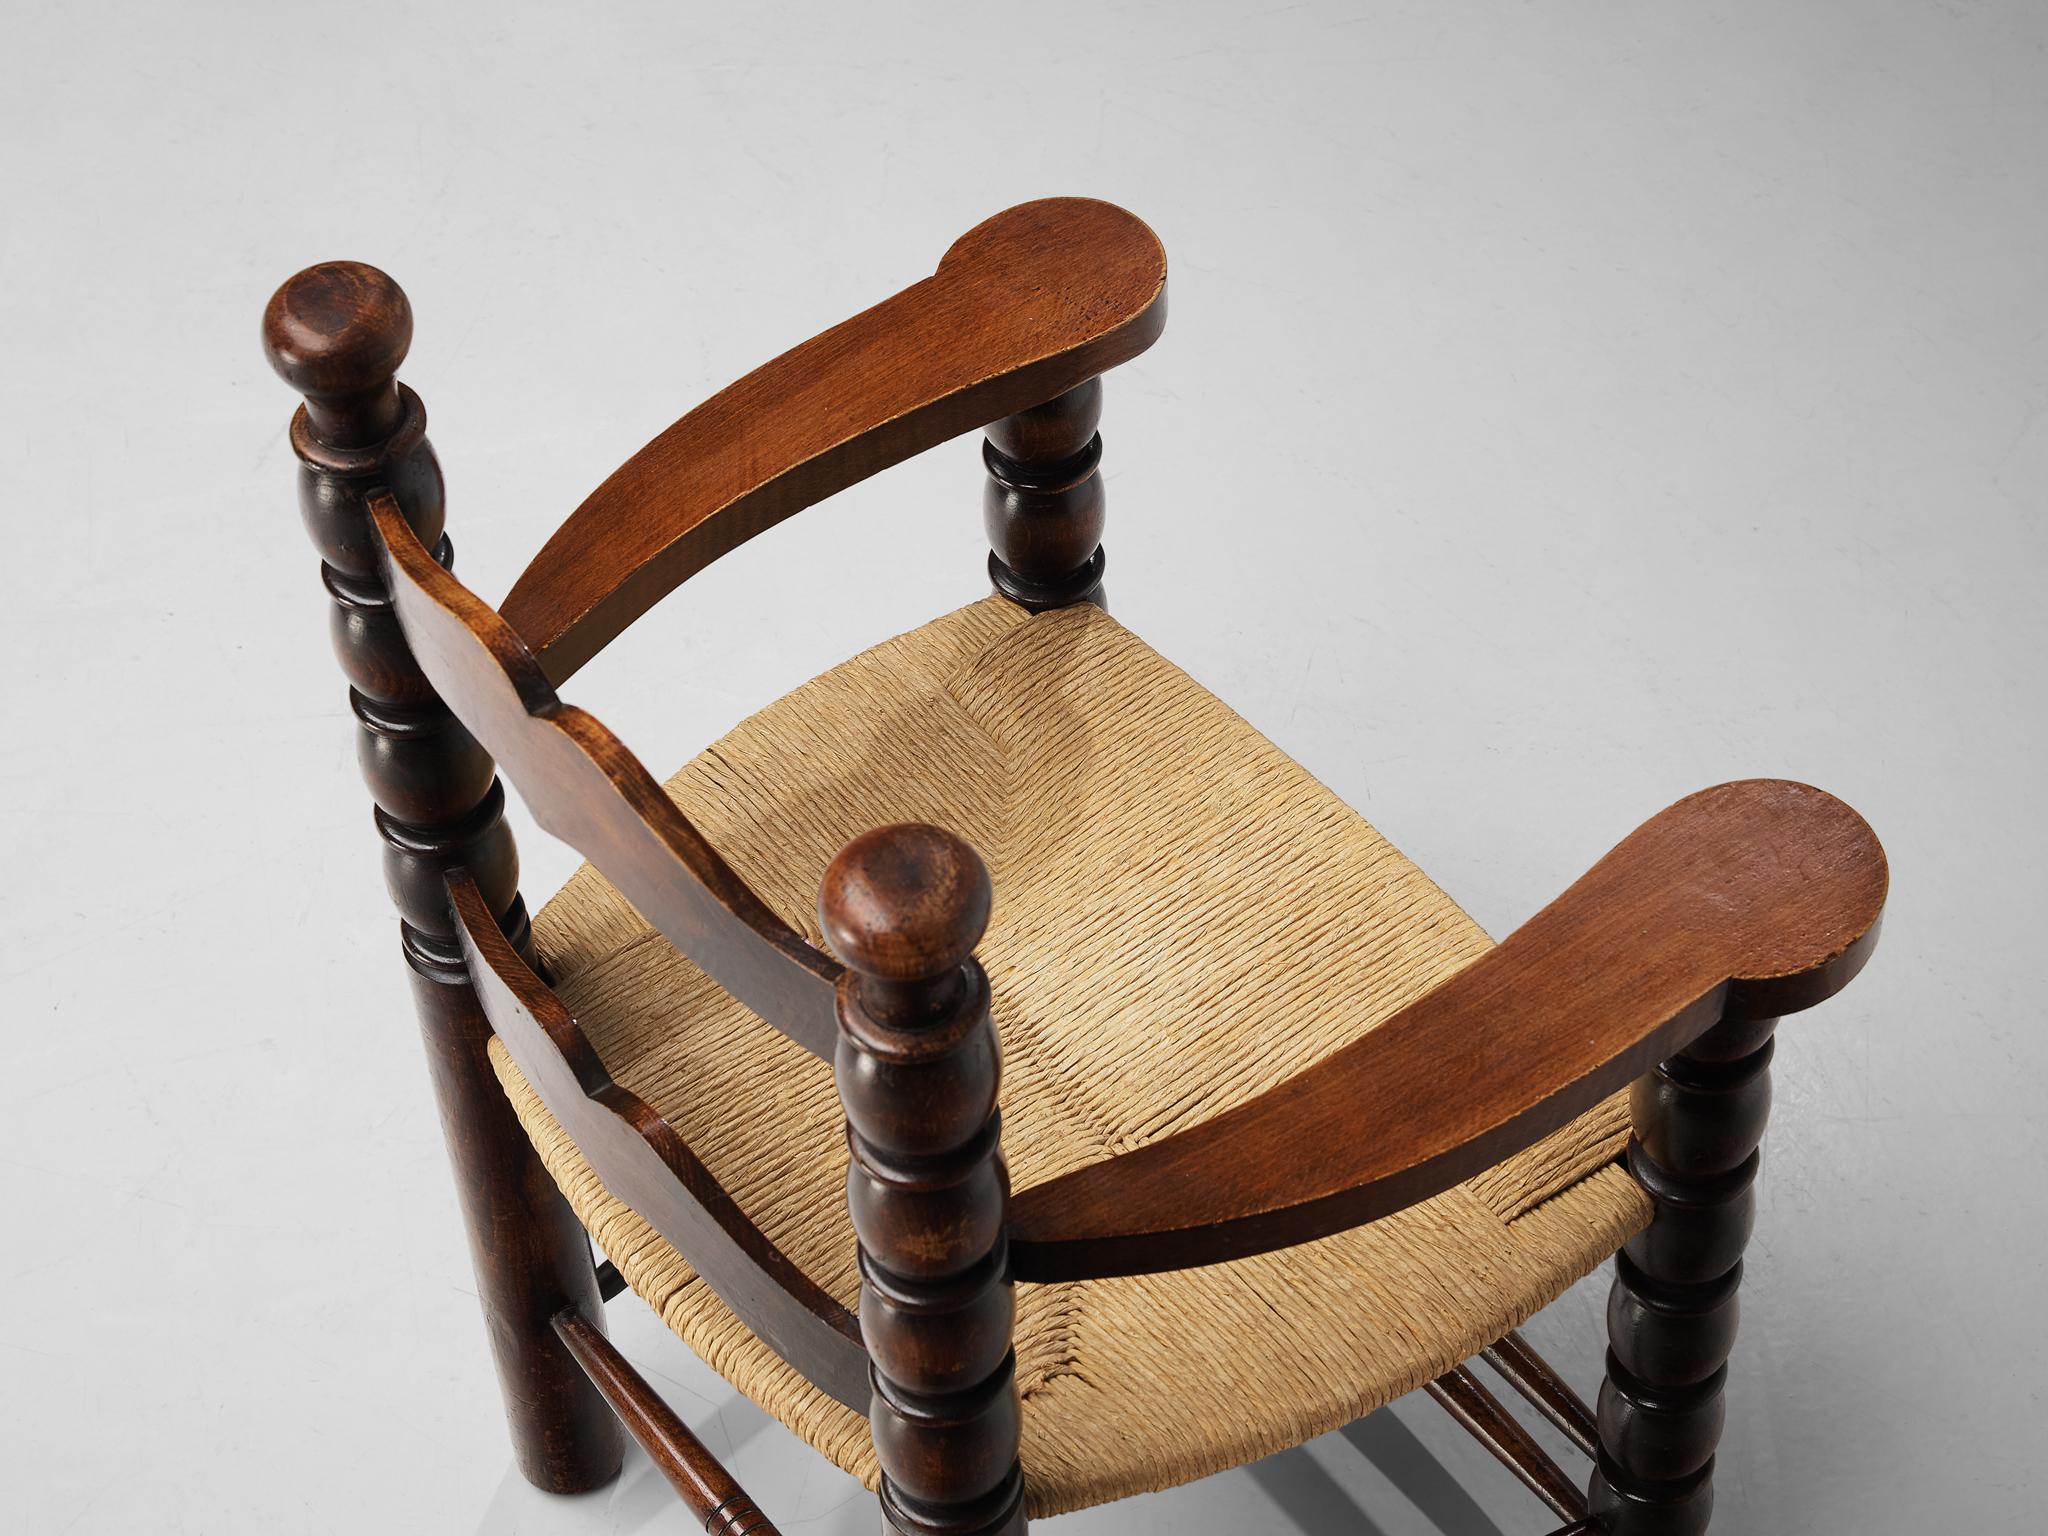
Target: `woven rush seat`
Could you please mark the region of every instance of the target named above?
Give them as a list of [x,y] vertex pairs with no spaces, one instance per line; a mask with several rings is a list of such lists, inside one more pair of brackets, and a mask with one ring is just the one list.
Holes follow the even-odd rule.
[[[681,770],[667,788],[707,838],[782,916],[817,943],[816,894],[824,868],[849,837],[886,822],[924,820],[956,831],[984,855],[994,880],[995,914],[981,947],[1003,1049],[1003,1149],[1019,1189],[1208,1119],[1327,1056],[1487,951],[1487,935],[1372,827],[1240,718],[1097,607],[1033,614],[991,597],[861,654],[756,714]],[[1616,1097],[1535,1146],[1447,1193],[1368,1226],[1291,1249],[1190,1271],[1018,1288],[1017,1358],[1027,1509],[1040,1517],[1186,1481],[1304,1442],[1414,1389],[1490,1343],[1596,1267],[1649,1218],[1648,1202],[1615,1160],[1628,1135],[1626,1096]],[[719,990],[586,865],[534,919],[545,970],[617,1078],[662,1112],[769,1239],[849,1308],[857,1305],[856,1242],[846,1213],[844,1121],[829,1069]],[[809,1385],[736,1320],[671,1247],[606,1190],[494,1040],[491,1058],[520,1118],[573,1207],[634,1290],[734,1385],[871,1488],[879,1479],[865,1419]]]

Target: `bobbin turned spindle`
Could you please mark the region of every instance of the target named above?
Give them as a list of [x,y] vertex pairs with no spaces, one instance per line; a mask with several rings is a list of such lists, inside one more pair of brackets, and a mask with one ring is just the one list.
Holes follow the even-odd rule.
[[1753,1227],[1760,1144],[1770,1110],[1770,1066],[1776,1019],[1730,1017],[1632,1086],[1629,1168],[1653,1202],[1653,1219],[1619,1253],[1607,1311],[1609,1342],[1606,1376],[1598,1400],[1599,1456],[1589,1492],[1589,1507],[1615,1536],[1704,1536],[1712,1514],[1714,1454],[1724,1426],[1727,1364],[1735,1339],[1742,1256]]
[[436,696],[404,640],[380,568],[367,502],[378,491],[390,492],[423,542],[447,565],[443,484],[418,397],[395,380],[413,335],[411,307],[395,281],[373,267],[337,261],[306,269],[283,284],[266,307],[262,338],[271,365],[306,401],[292,422],[302,516],[323,563],[336,653],[350,685],[362,767],[369,786],[447,1142],[460,1186],[476,1272],[520,1466],[531,1482],[553,1491],[579,1491],[607,1481],[619,1468],[622,1443],[617,1423],[553,1331],[550,1320],[570,1306],[601,1328],[600,1303],[586,1235],[534,1154],[487,1062],[489,1029],[464,967],[444,883],[451,869],[467,869],[515,946],[529,944],[527,917],[517,889],[517,860],[491,758]]
[[828,868],[818,902],[825,938],[850,969],[840,984],[836,1077],[850,1128],[849,1202],[860,1247],[862,1337],[873,1361],[871,1423],[881,1473],[885,1528],[902,1536],[1004,1536],[1024,1530],[1017,1394],[1011,1345],[1013,1306],[1002,1240],[1009,1186],[999,1150],[999,1051],[984,972],[970,954],[988,922],[992,894],[986,868],[968,844],[939,828],[913,824],[882,828],[850,842]]
[[984,503],[986,528],[991,545],[990,576],[998,592],[1037,612],[1100,598],[1105,561],[1101,543],[1105,520],[1105,493],[1100,475],[1102,386],[1093,378],[1048,402],[991,424],[983,447],[988,477]]

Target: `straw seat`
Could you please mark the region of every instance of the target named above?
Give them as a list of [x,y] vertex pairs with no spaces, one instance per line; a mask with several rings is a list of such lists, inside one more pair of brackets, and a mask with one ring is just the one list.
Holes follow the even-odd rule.
[[[674,775],[668,793],[768,904],[817,943],[816,895],[824,869],[850,837],[882,823],[924,820],[957,832],[984,855],[994,880],[995,914],[978,953],[989,974],[1003,1057],[1003,1148],[1018,1190],[1197,1123],[1273,1086],[1368,1030],[1490,949],[1488,936],[1374,829],[1240,718],[1100,609],[1085,604],[1037,615],[991,597],[865,652],[763,709]],[[1616,1160],[1628,1133],[1626,1098],[1619,1096],[1477,1178],[1388,1218],[1320,1241],[1204,1269],[1018,1288],[1016,1343],[1028,1512],[1046,1516],[1221,1471],[1335,1428],[1439,1375],[1505,1333],[1598,1265],[1649,1219],[1649,1202]],[[846,1214],[844,1114],[827,1067],[730,998],[656,932],[588,865],[534,919],[545,971],[616,1077],[660,1111],[779,1248],[850,1308],[858,1299],[855,1239]],[[866,1421],[809,1384],[742,1326],[670,1247],[602,1184],[494,1039],[491,1060],[527,1131],[573,1207],[636,1292],[733,1384],[871,1487],[879,1479]]]

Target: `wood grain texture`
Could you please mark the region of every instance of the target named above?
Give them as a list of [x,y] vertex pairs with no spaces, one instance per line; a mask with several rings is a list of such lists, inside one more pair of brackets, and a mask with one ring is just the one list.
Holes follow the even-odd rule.
[[865,1412],[869,1403],[868,1361],[856,1318],[786,1257],[743,1212],[670,1124],[632,1091],[612,1079],[591,1043],[561,1002],[503,938],[474,883],[460,873],[449,884],[449,895],[470,973],[490,1024],[536,1092],[610,1191],[659,1231],[746,1326],[806,1377],[843,1404]]
[[578,1314],[568,1310],[554,1320],[555,1330],[575,1361],[702,1526],[707,1536],[778,1536],[777,1530],[738,1482],[605,1337]]
[[701,835],[636,758],[593,716],[560,702],[529,651],[501,617],[453,578],[421,545],[395,500],[373,497],[370,512],[386,581],[410,650],[439,694],[507,771],[541,827],[580,850],[672,944],[739,1000],[818,1056],[829,1058],[837,1035],[832,989],[843,968],[773,913]]
[[571,515],[516,582],[501,611],[557,686],[666,593],[706,565],[777,522],[931,446],[1050,399],[1145,351],[1164,328],[1166,263],[1159,241],[1140,220],[1109,203],[1057,197],[1021,205],[989,219],[956,241],[931,277],[764,365],[680,419],[625,463]]
[[[618,470],[562,525],[496,613],[456,582],[423,406],[395,379],[413,331],[405,295],[375,268],[329,262],[286,283],[264,318],[270,360],[306,399],[292,426],[304,518],[319,550],[395,903],[522,1469],[543,1488],[589,1488],[617,1470],[617,1413],[708,1529],[729,1536],[773,1531],[757,1507],[607,1342],[587,1242],[497,1088],[485,1051],[493,1030],[602,1181],[678,1250],[749,1329],[837,1401],[868,1411],[883,1475],[884,1528],[901,1536],[1015,1536],[1024,1529],[1012,1286],[1209,1264],[1311,1240],[1409,1206],[1499,1162],[1634,1081],[1632,1169],[1657,1214],[1617,1259],[1598,1421],[1513,1334],[1486,1355],[1596,1460],[1584,1529],[1624,1536],[1700,1536],[1706,1527],[1777,1016],[1819,1003],[1852,978],[1873,949],[1888,878],[1882,848],[1854,811],[1806,785],[1754,780],[1704,791],[1654,817],[1501,946],[1345,1048],[1207,1123],[1010,1197],[996,1109],[1001,1055],[974,946],[989,917],[988,874],[969,847],[934,827],[894,826],[855,840],[827,872],[819,913],[842,966],[771,912],[605,727],[557,698],[558,684],[676,584],[766,527],[922,449],[990,422],[985,511],[998,590],[1033,609],[1100,599],[1100,374],[1148,348],[1164,326],[1165,256],[1144,224],[1106,203],[1057,198],[1008,210],[961,237],[930,278],[769,363],[681,419]],[[573,1017],[532,969],[499,760],[546,829],[583,851],[658,930],[729,993],[834,1066],[853,1152],[847,1187],[863,1283],[858,1320],[767,1240],[657,1111],[611,1077]],[[1586,1501],[1462,1365],[1431,1391],[1566,1519]]]
[[882,1479],[883,1528],[897,1536],[1016,1536],[1025,1529],[1019,1447],[1021,1421],[1013,1352],[1014,1300],[1004,1263],[1003,1228],[1008,1186],[996,1107],[1000,1057],[986,975],[970,954],[992,911],[990,880],[981,859],[959,837],[927,824],[899,824],[871,831],[848,844],[828,867],[818,900],[823,932],[850,968],[839,988],[840,1043],[834,1074],[846,1112],[851,1159],[847,1187],[862,1276],[860,1324],[872,1362],[871,1430]]
[[267,304],[263,320],[263,346],[273,370],[305,398],[306,437],[335,453],[369,449],[380,459],[405,420],[407,404],[395,377],[412,343],[414,322],[409,301],[397,283],[379,269],[357,262],[325,262],[303,270],[281,285]]
[[443,527],[443,484],[418,397],[394,378],[412,336],[412,309],[396,282],[373,267],[337,261],[307,269],[281,285],[265,310],[263,337],[269,362],[306,400],[291,424],[303,521],[321,557],[336,656],[350,685],[360,764],[374,801],[387,885],[400,916],[400,933],[516,1457],[524,1475],[538,1487],[567,1493],[596,1487],[617,1474],[623,1448],[619,1430],[556,1337],[549,1320],[567,1307],[602,1325],[598,1289],[585,1233],[547,1175],[498,1088],[486,1054],[489,1029],[456,944],[443,881],[447,870],[465,866],[474,876],[478,919],[508,947],[526,942],[527,918],[518,891],[518,863],[492,761],[438,697],[403,639],[377,559],[368,503],[381,495],[417,547],[433,546],[437,570],[453,559]]
[[550,1323],[566,1307],[600,1332],[604,1322],[587,1235],[553,1183],[512,1112],[488,1060],[489,1025],[473,989],[415,969],[410,977],[447,1149],[462,1209],[487,1334],[500,1379],[515,1456],[526,1480],[549,1492],[578,1493],[609,1483],[619,1470],[623,1448],[619,1430],[563,1351]]
[[1187,1131],[1020,1192],[1012,1203],[1011,1264],[1017,1279],[1047,1281],[1195,1266],[1287,1246],[1378,1218],[1448,1188],[1562,1125],[1691,1042],[1718,1019],[1771,1017],[1822,1002],[1852,978],[1872,950],[1888,881],[1884,854],[1869,826],[1845,804],[1809,786],[1756,779],[1719,786],[1683,800],[1643,825],[1560,897],[1493,951],[1356,1041],[1270,1091]]

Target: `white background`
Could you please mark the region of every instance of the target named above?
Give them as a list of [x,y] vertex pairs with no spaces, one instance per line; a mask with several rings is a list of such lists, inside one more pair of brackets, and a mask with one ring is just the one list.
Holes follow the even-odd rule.
[[[1072,191],[1118,200],[1154,223],[1173,261],[1167,337],[1107,385],[1111,590],[1118,615],[1356,804],[1497,935],[1528,916],[1645,815],[1698,786],[1751,773],[1806,778],[1856,804],[1888,843],[1895,891],[1879,958],[1843,999],[1787,1026],[1719,1482],[1725,1533],[2031,1529],[2043,1494],[2043,834],[2048,15],[2039,4],[701,7],[9,5],[0,124],[0,460],[5,512],[4,1058],[0,1066],[0,1525],[18,1531],[635,1531],[688,1525],[642,1459],[609,1491],[571,1502],[531,1493],[511,1470],[310,553],[293,511],[288,396],[259,359],[256,320],[273,285],[311,260],[354,256],[399,276],[419,316],[407,377],[429,404],[463,576],[494,599],[574,502],[672,416],[752,366],[927,272],[955,234],[1012,201]],[[963,440],[815,509],[699,576],[572,688],[661,771],[800,679],[982,591],[976,448]],[[1047,1526],[1052,1531],[1534,1533],[1543,1513],[1420,1399],[1245,1472]],[[789,1532],[871,1531],[874,1504],[622,1299],[616,1334]],[[1531,1333],[1587,1391],[1598,1376],[1599,1281],[1539,1317]],[[551,892],[574,861],[521,824],[530,899]]]

